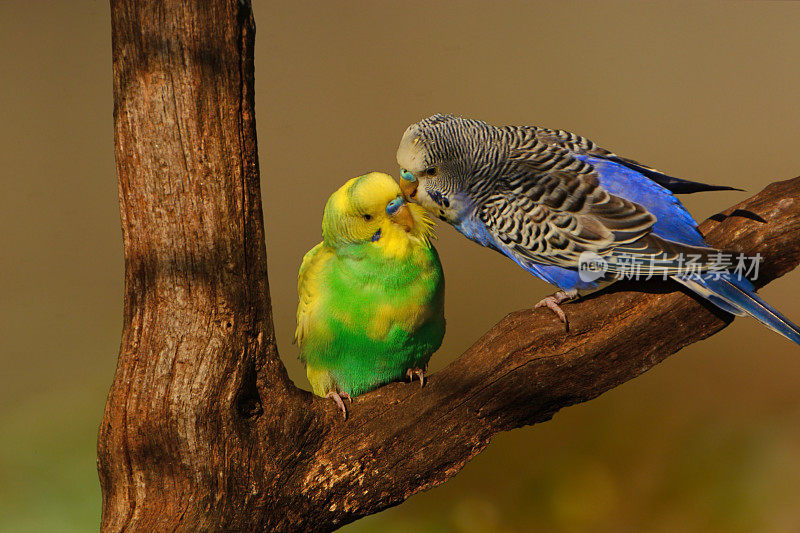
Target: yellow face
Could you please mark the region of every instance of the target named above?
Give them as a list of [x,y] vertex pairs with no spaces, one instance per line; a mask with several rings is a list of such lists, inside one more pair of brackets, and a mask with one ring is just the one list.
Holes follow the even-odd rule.
[[418,238],[427,241],[432,224],[422,208],[412,204],[407,204],[395,179],[385,173],[373,172],[350,180],[331,196],[326,206],[323,221],[323,236],[326,243],[333,247],[354,243],[373,242],[381,244],[382,239]]

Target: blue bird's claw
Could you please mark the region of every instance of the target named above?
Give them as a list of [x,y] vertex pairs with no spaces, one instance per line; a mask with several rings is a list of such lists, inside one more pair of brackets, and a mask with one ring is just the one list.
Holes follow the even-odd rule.
[[543,299],[534,306],[534,308],[548,307],[565,325],[566,332],[569,330],[569,324],[565,313],[558,304],[577,298],[578,291],[575,288],[567,291],[559,291],[554,294]]

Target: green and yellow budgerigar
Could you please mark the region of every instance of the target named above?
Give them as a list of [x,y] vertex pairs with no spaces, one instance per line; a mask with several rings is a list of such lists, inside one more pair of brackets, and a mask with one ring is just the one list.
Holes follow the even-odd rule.
[[323,241],[305,255],[298,276],[299,303],[295,338],[314,393],[334,400],[346,417],[346,410],[343,401],[392,381],[418,376],[424,383],[424,371],[432,354],[440,347],[445,330],[443,272],[437,252],[430,242],[433,223],[420,205],[406,204],[395,179],[386,174],[374,172],[350,180],[331,196],[325,208],[322,227]]

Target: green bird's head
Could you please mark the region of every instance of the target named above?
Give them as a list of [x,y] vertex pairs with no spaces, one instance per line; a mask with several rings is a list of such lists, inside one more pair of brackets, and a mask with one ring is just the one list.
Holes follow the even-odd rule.
[[334,248],[350,244],[365,243],[373,243],[384,248],[386,252],[396,255],[407,249],[409,244],[423,244],[428,247],[433,224],[423,208],[417,205],[406,203],[402,193],[395,179],[385,173],[373,172],[353,179],[347,182],[331,196],[326,205],[323,218],[322,230],[324,242]]

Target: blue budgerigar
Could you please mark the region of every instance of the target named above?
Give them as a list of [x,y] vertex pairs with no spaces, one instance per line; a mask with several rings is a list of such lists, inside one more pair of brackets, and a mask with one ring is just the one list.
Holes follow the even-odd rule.
[[[697,224],[674,194],[727,189],[731,187],[709,185],[671,177],[649,167],[605,150],[590,140],[567,131],[528,126],[496,127],[483,122],[450,115],[434,115],[408,127],[396,152],[401,171],[400,185],[406,195],[477,243],[505,254],[528,272],[559,287],[560,291],[536,304],[549,307],[566,323],[566,317],[558,304],[577,296],[579,290],[593,290],[600,281],[629,273],[632,261],[645,260],[651,274],[669,276],[724,310],[737,315],[749,315],[800,345],[800,329],[754,293],[754,285],[732,267],[732,255],[710,248],[697,229]],[[585,260],[602,263],[604,277],[591,277],[582,267]]]

